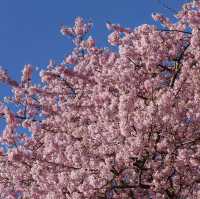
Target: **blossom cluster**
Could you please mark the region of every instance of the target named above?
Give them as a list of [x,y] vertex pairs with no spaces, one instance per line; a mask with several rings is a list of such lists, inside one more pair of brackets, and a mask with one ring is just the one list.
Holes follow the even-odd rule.
[[[112,32],[108,37],[108,41],[111,45],[118,46],[117,52],[97,47],[94,39],[90,36],[84,39],[91,27],[91,22],[87,23],[80,17],[76,18],[73,28],[62,26],[61,33],[66,36],[72,37],[75,47],[71,54],[65,58],[63,63],[57,64],[51,62],[46,69],[40,72],[41,84],[33,84],[31,80],[33,68],[29,65],[25,65],[20,83],[11,79],[5,70],[0,67],[0,80],[11,86],[13,95],[0,104],[0,118],[5,119],[6,125],[0,137],[1,143],[7,145],[8,151],[0,150],[0,198],[9,199],[57,199],[128,199],[132,198],[143,199],[196,199],[200,198],[200,77],[200,42],[199,38],[200,14],[200,0],[185,4],[182,9],[177,15],[177,22],[173,23],[168,19],[159,14],[153,14],[153,18],[163,24],[163,30],[153,25],[144,24],[134,29],[124,28],[118,25],[107,22],[107,28]],[[32,133],[31,137],[19,132],[19,127],[27,130]],[[16,109],[9,108],[9,103],[16,105]],[[74,70],[70,69],[71,64],[74,65]]]

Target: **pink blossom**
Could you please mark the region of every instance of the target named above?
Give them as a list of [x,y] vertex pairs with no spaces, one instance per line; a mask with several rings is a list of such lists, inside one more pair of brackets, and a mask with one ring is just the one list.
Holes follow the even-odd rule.
[[77,62],[77,57],[72,55],[69,55],[69,56],[65,58],[65,63],[70,64],[76,64]]
[[22,81],[26,81],[30,80],[32,73],[32,68],[30,64],[26,64],[28,65],[25,65],[23,70]]
[[119,45],[121,41],[120,40],[120,33],[116,31],[115,31],[108,36],[108,41],[111,45],[116,46],[114,45]]
[[16,124],[16,120],[13,113],[7,108],[4,108],[4,112],[8,125],[12,126],[13,128]]
[[89,39],[86,40],[86,48],[91,48],[95,46],[95,41],[91,36],[87,38]]
[[67,28],[69,27],[62,26],[60,30],[60,31],[62,35],[67,36],[65,35],[73,36],[74,33],[73,32],[72,28]]
[[[186,4],[178,14],[176,24],[160,14],[153,15],[155,19],[165,26],[163,30],[153,25],[144,24],[132,30],[124,28],[119,25],[108,23],[108,28],[113,31],[108,38],[111,45],[116,45],[119,49],[114,52],[108,48],[97,48],[93,38],[84,36],[90,31],[92,22],[85,23],[81,17],[76,18],[74,27],[63,26],[61,30],[62,34],[72,36],[75,47],[63,63],[57,64],[52,62],[48,64],[47,68],[40,71],[41,84],[33,84],[31,80],[32,71],[30,65],[26,65],[23,71],[21,85],[11,79],[4,69],[0,68],[0,81],[10,86],[13,94],[0,103],[0,117],[6,122],[0,139],[1,143],[9,147],[8,151],[0,150],[0,189],[1,197],[6,198],[15,196],[17,190],[21,192],[23,198],[33,198],[37,199],[50,198],[87,199],[104,197],[116,199],[123,199],[132,197],[141,198],[198,198],[200,186],[199,158],[200,152],[199,142],[200,78],[199,79],[200,69],[199,15],[200,2]],[[21,129],[32,133],[29,138],[25,133],[20,135]],[[68,68],[68,64],[74,64],[74,70]]]

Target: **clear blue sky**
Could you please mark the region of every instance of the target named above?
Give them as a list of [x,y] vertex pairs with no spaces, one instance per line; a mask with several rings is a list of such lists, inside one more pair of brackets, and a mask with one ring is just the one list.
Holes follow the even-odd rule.
[[[112,21],[114,23],[119,23],[126,27],[134,27],[144,23],[153,23],[150,14],[157,11],[164,13],[170,17],[171,13],[160,5],[157,0],[0,0],[0,65],[6,68],[10,72],[13,77],[19,78],[23,65],[29,63],[35,65],[33,66],[45,67],[50,58],[54,59],[59,62],[72,48],[70,40],[62,36],[59,31],[60,24],[72,25],[73,21],[76,16],[81,16],[88,20],[91,18],[94,23],[94,26],[92,34],[97,41],[97,44],[102,47],[107,45],[107,32],[105,25],[106,20]],[[185,0],[160,0],[169,6],[177,10],[184,1]]]

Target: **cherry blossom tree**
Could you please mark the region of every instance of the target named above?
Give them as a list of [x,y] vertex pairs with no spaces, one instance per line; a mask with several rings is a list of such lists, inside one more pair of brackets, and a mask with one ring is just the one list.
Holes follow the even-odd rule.
[[[160,22],[163,28],[159,28],[154,25],[144,24],[134,29],[124,28],[119,25],[108,22],[106,26],[111,32],[107,39],[110,44],[117,47],[118,51],[114,52],[108,48],[98,48],[92,36],[87,36],[92,26],[91,22],[85,23],[81,17],[76,17],[74,27],[61,26],[61,34],[72,38],[75,46],[71,54],[66,57],[62,63],[56,64],[50,61],[46,69],[40,71],[41,84],[33,84],[32,79],[32,73],[34,69],[31,65],[24,65],[21,81],[12,80],[5,69],[0,68],[0,81],[10,86],[13,94],[0,103],[0,117],[7,123],[1,135],[1,142],[7,149],[1,148],[0,155],[0,199],[7,199],[138,199],[200,199],[200,34],[200,1],[195,1],[183,5],[182,9],[176,16],[177,21],[173,23],[167,18],[159,14],[153,14],[153,19]],[[22,129],[30,131],[32,136],[28,137],[25,133],[18,133]],[[16,111],[9,107],[14,105]],[[72,65],[74,69],[70,69]]]

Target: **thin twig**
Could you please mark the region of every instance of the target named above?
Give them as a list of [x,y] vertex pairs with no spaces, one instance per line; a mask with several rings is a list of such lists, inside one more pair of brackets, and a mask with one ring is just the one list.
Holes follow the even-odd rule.
[[158,29],[158,31],[165,32],[178,32],[186,34],[190,34],[191,36],[192,33],[188,31],[184,31],[172,29],[173,30],[165,29]]
[[171,13],[176,14],[178,13],[178,11],[170,7],[166,4],[162,2],[160,1],[162,0],[154,0],[157,1],[158,5],[159,4],[164,8],[170,11]]

